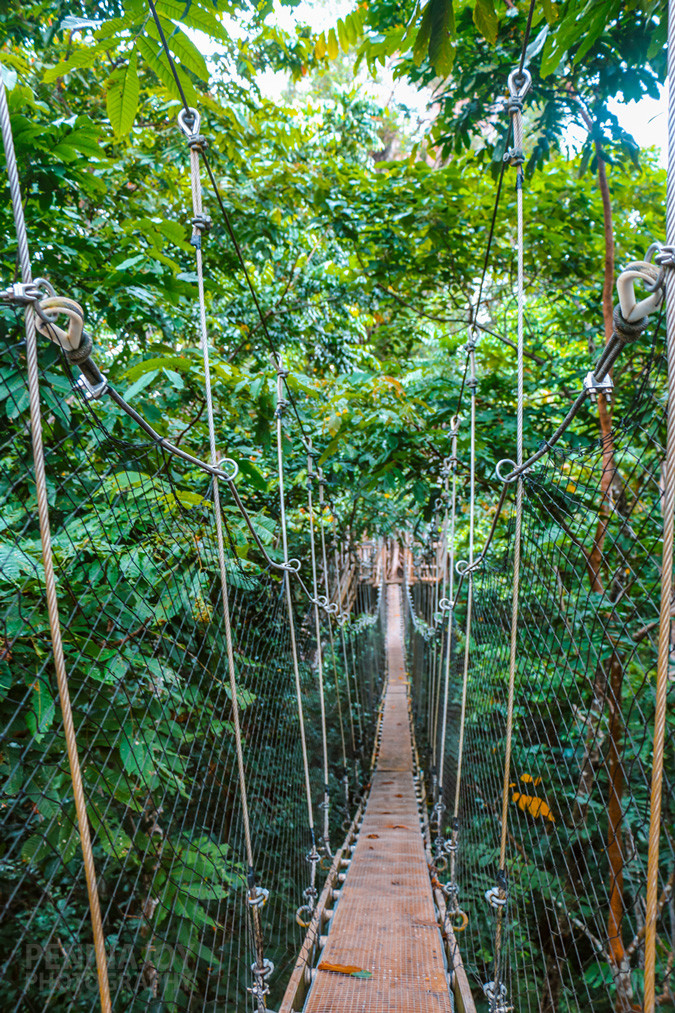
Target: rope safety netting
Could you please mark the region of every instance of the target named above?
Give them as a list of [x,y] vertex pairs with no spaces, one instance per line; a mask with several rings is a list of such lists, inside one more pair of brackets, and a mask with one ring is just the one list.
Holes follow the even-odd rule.
[[[489,499],[497,478],[480,464],[472,481],[470,420],[455,423],[454,445],[442,473],[435,517],[421,545],[409,541],[406,568],[410,662],[418,741],[423,742],[437,874],[444,883],[464,965],[490,1010],[625,1011],[643,1008],[647,868],[663,524],[663,489],[667,392],[663,335],[657,318],[622,360],[610,433],[598,438],[597,408],[587,399],[561,443],[524,472],[520,574],[505,864],[500,864],[513,590],[516,496]],[[657,1010],[672,1002],[675,855],[673,796],[675,772],[672,755],[666,755],[658,880],[656,966]],[[490,402],[490,380],[480,377],[480,348],[471,343],[467,355],[478,361],[478,381],[469,393],[479,402]],[[668,696],[675,692],[670,674]]]
[[[115,437],[121,414],[114,405],[74,399],[52,346],[41,350],[41,379],[54,556],[70,689],[106,939],[113,1009],[147,1008],[155,1000],[168,1009],[236,1008],[250,983],[246,858],[236,765],[211,484],[204,475],[199,481],[151,444],[132,445]],[[34,501],[32,460],[26,443],[25,346],[11,326],[2,347],[3,529],[0,552],[2,576],[2,840],[2,1009],[74,1009],[99,1001],[78,835],[54,678]],[[246,536],[235,508],[225,502],[222,515],[228,534],[227,575],[257,882],[270,893],[263,910],[266,955],[277,967],[272,984],[282,983],[303,936],[294,918],[308,880],[310,850],[283,578],[253,554],[242,559]],[[341,839],[367,766],[359,763],[372,750],[373,720],[379,698],[377,673],[382,671],[377,589],[339,545],[342,560],[328,568],[329,587],[351,617],[335,637],[335,658],[330,654],[327,617],[322,612],[332,830]],[[296,632],[314,799],[322,798],[321,751],[313,608],[296,595]],[[357,730],[356,751],[347,738],[350,796],[345,799],[334,673],[345,713],[350,691]],[[255,526],[274,556],[275,519],[255,514]],[[317,870],[320,886],[327,862]]]

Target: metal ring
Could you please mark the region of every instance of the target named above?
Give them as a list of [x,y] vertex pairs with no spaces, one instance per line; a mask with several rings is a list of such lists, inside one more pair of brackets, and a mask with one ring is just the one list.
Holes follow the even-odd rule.
[[659,264],[659,272],[655,280],[650,283],[643,279],[643,286],[646,291],[651,292],[657,292],[664,284],[666,267],[665,264]]
[[301,565],[301,561],[296,558],[290,558],[283,568],[290,572],[297,573],[300,571]]
[[511,477],[507,476],[507,477],[502,476],[501,471],[502,466],[507,464],[510,465],[512,470],[518,467],[517,463],[510,459],[502,459],[497,464],[495,468],[495,473],[499,481],[505,484],[510,484],[517,479],[517,475]]
[[319,864],[319,868],[323,871],[329,871],[332,865],[332,860],[326,855],[321,857]]
[[442,598],[439,602],[439,607],[441,611],[451,611],[453,606],[452,602],[447,598]]
[[[200,115],[197,109],[193,107],[189,107],[186,111],[185,107],[178,113],[178,124],[183,133],[188,137],[199,133],[200,119]],[[191,117],[191,123],[189,126],[186,119],[189,114]]]
[[461,576],[465,574],[469,568],[470,565],[468,561],[464,560],[460,560],[456,562],[455,567],[456,573]]
[[43,289],[47,292],[48,296],[53,297],[56,295],[56,291],[48,280],[42,277],[38,277],[33,280],[33,284],[38,287]]
[[338,615],[339,606],[335,603],[330,603],[325,606],[325,611],[330,615]]
[[301,928],[308,928],[311,923],[313,915],[313,908],[308,905],[303,905],[296,910],[296,921]]
[[447,858],[443,855],[439,855],[434,858],[434,864],[438,872],[442,872],[446,871],[448,867],[448,862]]
[[[461,932],[465,930],[468,924],[468,916],[462,909],[458,909],[455,911],[450,913],[450,923],[454,932]],[[456,919],[460,918],[460,923],[456,925]]]
[[230,466],[231,470],[231,474],[225,474],[224,477],[228,483],[232,483],[237,477],[239,473],[239,467],[237,462],[229,458],[222,458],[221,462],[219,462],[219,467],[222,471],[222,464],[224,463]]
[[511,96],[521,99],[526,95],[531,86],[532,80],[530,72],[524,68],[520,70],[517,69],[511,72],[507,82]]
[[269,898],[269,889],[263,888],[258,886],[256,889],[256,895],[254,898],[249,894],[247,899],[250,907],[261,907],[265,905]]
[[318,595],[315,600],[315,604],[322,608],[326,607],[328,603],[328,598],[324,595]]

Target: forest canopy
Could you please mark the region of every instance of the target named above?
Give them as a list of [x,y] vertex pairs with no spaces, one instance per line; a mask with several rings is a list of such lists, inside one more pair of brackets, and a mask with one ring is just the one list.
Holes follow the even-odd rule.
[[[306,695],[313,793],[347,797],[331,814],[333,839],[351,819],[374,743],[383,658],[374,543],[407,546],[420,580],[406,591],[413,711],[424,764],[436,775],[441,660],[453,676],[447,770],[456,748],[461,655],[473,661],[466,769],[476,770],[462,814],[472,846],[464,876],[481,898],[493,882],[509,663],[507,642],[516,509],[494,469],[517,456],[518,194],[524,201],[524,458],[540,452],[540,469],[528,470],[518,707],[516,711],[509,870],[521,915],[508,944],[531,961],[518,1006],[548,1013],[631,1013],[643,987],[644,890],[660,541],[665,386],[662,323],[631,337],[612,369],[614,398],[585,399],[556,448],[548,443],[614,333],[615,276],[665,237],[666,175],[660,150],[641,150],[621,111],[627,103],[660,98],[666,74],[666,3],[605,0],[374,0],[353,5],[189,0],[6,0],[0,12],[0,69],[9,107],[34,274],[82,306],[95,361],[119,397],[81,398],[71,367],[43,332],[39,339],[48,494],[74,710],[81,735],[85,791],[111,951],[123,947],[138,974],[115,979],[120,1010],[235,1010],[249,981],[239,931],[246,878],[236,797],[235,711],[241,710],[263,872],[282,881],[266,915],[278,997],[298,947],[293,913],[305,881],[307,851],[292,670]],[[0,948],[10,970],[0,988],[4,1008],[89,1008],[97,990],[23,979],[11,959],[17,940],[77,947],[86,917],[74,813],[44,603],[26,385],[23,312],[0,301],[2,477],[0,687],[3,834],[0,893],[13,921],[0,925]],[[446,635],[440,589],[423,583],[448,547],[448,509],[454,481],[453,561],[467,560],[490,538],[492,552],[477,576],[474,632],[465,584]],[[208,333],[216,450],[236,466],[239,502],[223,492],[224,551],[213,535],[213,472],[198,465],[211,453],[202,328]],[[661,861],[660,937],[657,976],[664,1006],[672,1002],[673,842],[668,830]],[[350,747],[333,726],[328,745],[311,723],[325,706],[315,679],[323,642],[337,693],[329,713],[352,720]],[[5,177],[0,212],[0,289],[21,280],[15,225]],[[306,525],[320,518],[325,587],[296,585],[284,604],[289,552],[305,575],[316,561]],[[465,957],[479,977],[490,964],[491,924],[483,912],[464,935]],[[223,572],[230,585],[239,691],[220,677],[234,654],[219,623]],[[355,586],[344,631],[309,614],[321,590],[348,601]],[[292,602],[299,613],[300,667],[287,633]],[[524,70],[532,84],[514,106],[507,81]],[[522,108],[523,151],[514,150],[512,114]],[[329,745],[332,767],[321,785],[320,760]],[[193,208],[196,160],[204,210]],[[205,265],[203,320],[196,250]]]

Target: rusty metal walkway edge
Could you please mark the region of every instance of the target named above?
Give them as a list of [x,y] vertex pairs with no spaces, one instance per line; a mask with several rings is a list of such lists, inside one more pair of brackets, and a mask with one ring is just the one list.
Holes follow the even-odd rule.
[[427,819],[418,781],[404,656],[400,585],[390,584],[387,590],[387,680],[378,719],[378,749],[369,795],[357,812],[344,843],[335,856],[278,1013],[406,1013],[423,1009],[428,1013],[476,1013],[455,937],[446,917],[444,894],[431,881]]

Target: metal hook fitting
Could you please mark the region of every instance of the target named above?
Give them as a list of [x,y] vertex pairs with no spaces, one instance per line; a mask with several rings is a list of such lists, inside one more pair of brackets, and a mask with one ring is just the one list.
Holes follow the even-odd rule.
[[530,89],[532,81],[531,74],[527,69],[523,68],[521,71],[517,69],[511,72],[507,82],[511,98],[515,98],[522,100]]
[[511,466],[512,471],[517,468],[517,463],[510,459],[502,459],[497,464],[495,468],[495,473],[499,481],[505,484],[509,484],[515,481],[520,476],[510,474],[505,477],[501,474],[501,468],[507,464]]
[[[84,319],[84,312],[79,304],[73,300],[63,296],[49,296],[39,301],[39,306],[48,319],[42,319],[39,314],[35,324],[39,332],[67,351],[76,351],[80,346],[83,331]],[[66,331],[54,322],[62,313],[69,318],[68,330]]]
[[239,473],[239,467],[237,462],[229,458],[222,458],[218,465],[222,469],[222,465],[225,464],[229,466],[230,470],[229,474],[225,473],[224,477],[226,482],[231,483],[235,480]]
[[[664,297],[664,290],[662,285],[663,275],[663,270],[646,260],[630,263],[617,279],[616,286],[622,315],[627,322],[634,322],[648,315],[658,309]],[[635,294],[635,281],[641,281],[650,293],[647,297],[638,303]]]
[[[194,135],[199,134],[200,120],[200,115],[197,109],[193,107],[189,107],[189,109],[181,109],[177,118],[180,129],[189,140]],[[190,122],[188,122],[188,115],[190,118]]]

